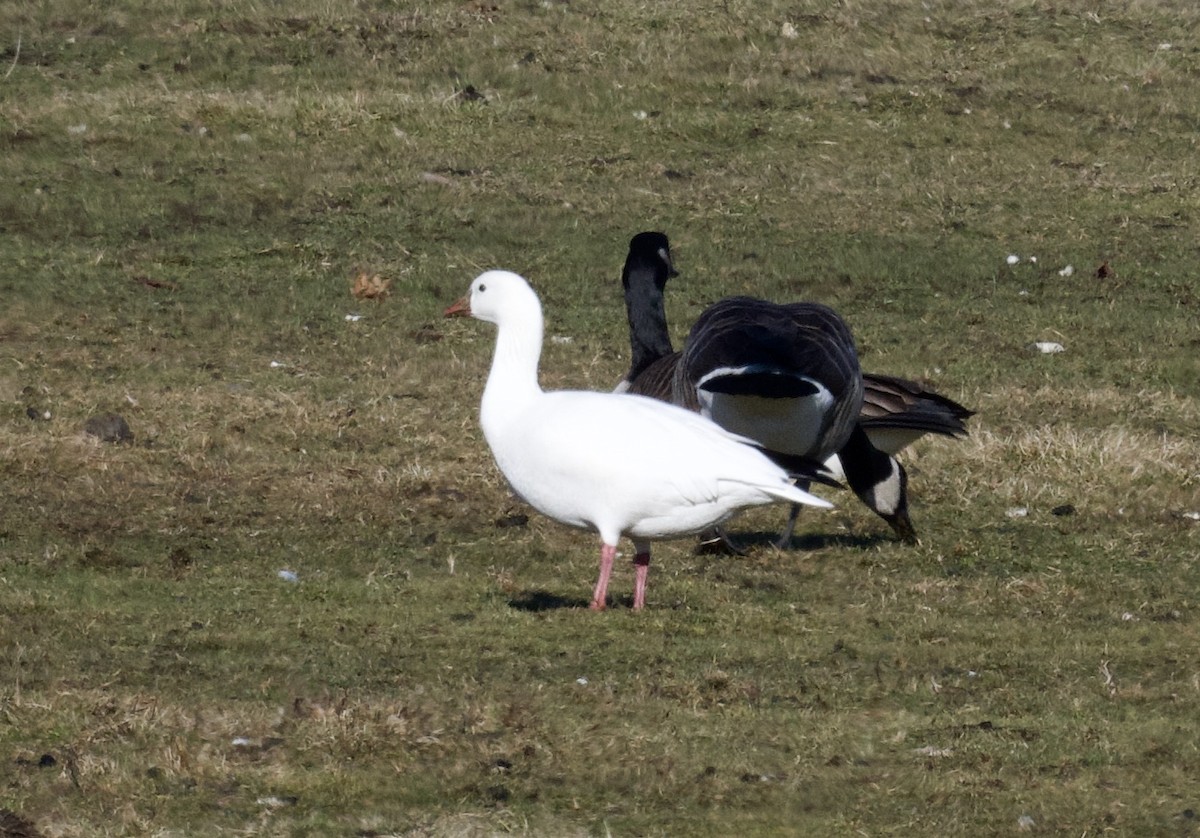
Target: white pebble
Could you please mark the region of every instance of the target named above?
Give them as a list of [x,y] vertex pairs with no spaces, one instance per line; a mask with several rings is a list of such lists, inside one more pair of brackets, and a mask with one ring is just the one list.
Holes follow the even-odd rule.
[[1075,268],[1069,264],[1057,272],[1059,275],[1065,277],[1069,277],[1073,275]]
[[[1183,517],[1195,521],[1200,521],[1200,512],[1194,511],[1191,511],[1182,513]],[[49,418],[49,414],[47,411],[46,418]]]
[[1054,354],[1064,352],[1065,348],[1061,343],[1049,341],[1038,341],[1033,344],[1034,348],[1044,354]]
[[798,32],[795,26],[790,22],[784,22],[781,28],[781,36],[787,39],[796,39],[798,36]]
[[359,314],[345,314],[345,320],[349,322],[357,322],[362,319],[363,315]]
[[1007,264],[1011,266],[1020,263],[1020,257],[1016,254],[1009,254],[1006,259]]
[[233,747],[245,748],[254,746],[252,740],[246,737],[239,737],[234,738],[231,743]]
[[633,118],[640,120],[644,120],[648,118],[648,113],[644,110],[638,110],[633,112]]
[[1010,518],[1022,518],[1028,515],[1028,507],[1014,507],[1007,510],[1005,514]]
[[68,126],[67,131],[73,135],[81,135],[87,132],[88,126],[82,123],[76,125]]
[[1030,831],[1037,825],[1031,816],[1024,814],[1018,818],[1017,826],[1020,831]]
[[1137,621],[1137,616],[1130,612],[1124,612],[1121,616],[1121,620],[1126,622],[1130,622]]
[[569,344],[573,342],[573,338],[569,336],[557,336],[557,335],[550,338],[551,342],[555,344]]
[[1033,264],[1037,264],[1038,260],[1039,259],[1035,256],[1032,256],[1028,257],[1029,262]]
[[283,363],[273,360],[269,363],[270,368],[280,368],[285,366]]
[[576,679],[576,683],[581,686],[587,686],[589,682],[586,677],[580,677]]
[[290,583],[297,583],[299,580],[298,575],[293,571],[285,569],[278,570],[277,577]]

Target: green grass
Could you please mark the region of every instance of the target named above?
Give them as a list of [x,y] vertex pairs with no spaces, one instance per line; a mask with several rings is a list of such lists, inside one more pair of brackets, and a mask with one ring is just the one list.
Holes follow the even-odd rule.
[[[47,835],[931,834],[1195,834],[1200,569],[1200,365],[1196,151],[1200,91],[1199,13],[1187,3],[774,3],[236,3],[16,2],[0,7],[0,804]],[[628,363],[619,269],[631,234],[667,230],[681,271],[666,299],[676,343],[706,304],[729,293],[827,301],[852,322],[867,369],[927,380],[979,411],[966,442],[923,441],[905,456],[920,547],[904,547],[848,495],[833,513],[804,515],[795,551],[754,550],[745,559],[695,556],[687,540],[657,547],[646,612],[628,610],[633,574],[619,568],[608,613],[585,611],[598,557],[596,539],[533,516],[525,527],[495,523],[526,510],[506,492],[476,424],[493,335],[486,325],[440,319],[479,270],[505,266],[529,276],[544,299],[550,335],[542,365],[545,386],[610,389]],[[129,419],[133,444],[108,445],[82,434],[86,419],[111,410]],[[392,296],[376,304],[349,295],[358,270],[392,279]],[[782,525],[782,509],[743,516],[734,527],[751,540]],[[1061,355],[1032,352],[1036,340],[1063,342]]]

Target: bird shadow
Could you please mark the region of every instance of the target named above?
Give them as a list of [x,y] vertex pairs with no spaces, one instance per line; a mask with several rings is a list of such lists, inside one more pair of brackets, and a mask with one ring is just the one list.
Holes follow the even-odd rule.
[[[731,542],[742,552],[755,551],[766,548],[781,549],[788,551],[810,551],[834,547],[860,550],[895,541],[894,537],[886,533],[864,534],[838,534],[816,533],[793,536],[788,544],[780,548],[777,543],[779,536],[778,532],[762,531],[730,533]],[[710,550],[700,549],[706,545],[697,548],[697,553],[708,553]],[[723,552],[718,548],[710,552],[719,555]]]
[[535,613],[565,609],[575,609],[588,607],[590,600],[579,597],[562,596],[541,589],[521,592],[510,599],[508,603],[510,607],[516,610]]
[[[888,534],[878,533],[874,534],[807,534],[792,538],[788,546],[781,549],[792,551],[813,551],[828,547],[837,547],[861,550],[896,540]],[[564,596],[541,589],[522,591],[509,599],[508,605],[515,610],[531,613],[538,613],[569,609],[586,609],[591,604],[589,599],[576,596]],[[751,532],[739,532],[731,538],[738,549],[744,553],[766,548],[780,549],[777,544],[778,533],[770,531],[755,531]],[[718,548],[714,549],[709,542],[697,546],[695,552],[700,555],[736,555]],[[607,602],[608,607],[619,607],[632,608],[633,602],[632,597],[610,596]]]

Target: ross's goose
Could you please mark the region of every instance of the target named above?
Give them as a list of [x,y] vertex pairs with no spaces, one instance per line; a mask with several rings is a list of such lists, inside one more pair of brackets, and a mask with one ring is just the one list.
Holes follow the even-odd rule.
[[469,315],[498,326],[494,357],[483,393],[480,418],[483,432],[498,466],[515,492],[538,511],[565,524],[597,531],[602,541],[599,573],[591,603],[593,610],[605,608],[607,588],[619,539],[627,535],[635,545],[635,610],[644,607],[651,541],[696,533],[722,522],[741,509],[778,501],[829,508],[830,504],[793,485],[787,473],[746,440],[687,410],[656,400],[637,396],[577,391],[543,391],[537,380],[543,338],[542,310],[537,296],[525,279],[508,271],[489,271],[474,279],[468,295],[447,309],[446,316]]
[[[893,455],[927,432],[955,437],[966,435],[965,420],[974,413],[956,402],[904,379],[862,372],[862,397],[856,428],[844,412],[857,397],[851,392],[842,403],[842,413],[813,423],[787,413],[801,403],[813,404],[817,397],[789,399],[779,392],[782,381],[800,381],[784,372],[789,366],[844,380],[849,365],[857,366],[852,339],[841,320],[826,307],[813,304],[781,306],[745,298],[717,303],[717,315],[702,314],[704,351],[688,349],[690,371],[679,370],[681,353],[672,351],[663,302],[663,287],[675,272],[666,235],[648,231],[633,237],[622,275],[630,330],[632,357],[630,371],[616,389],[675,402],[694,410],[703,410],[715,420],[782,453],[801,452],[813,457],[828,449],[841,434],[845,439],[826,462],[831,473],[843,475],[868,506],[884,517],[903,540],[917,540],[907,513],[906,474]],[[780,543],[790,542],[796,508]],[[798,341],[804,348],[779,349],[790,340]],[[713,366],[725,366],[726,373],[714,377]],[[695,386],[704,377],[709,383],[707,390]],[[717,393],[733,388],[741,393]]]

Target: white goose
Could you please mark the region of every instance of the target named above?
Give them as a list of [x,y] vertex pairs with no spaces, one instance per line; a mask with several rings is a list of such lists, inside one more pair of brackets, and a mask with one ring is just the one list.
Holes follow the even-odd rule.
[[447,309],[446,316],[471,316],[498,325],[495,354],[482,398],[480,424],[498,466],[517,494],[540,512],[566,525],[598,531],[602,542],[599,573],[590,608],[603,610],[618,541],[625,535],[635,544],[635,610],[644,607],[651,541],[696,533],[724,521],[743,508],[780,501],[829,508],[831,504],[792,485],[786,472],[747,441],[682,408],[644,397],[580,391],[543,391],[537,380],[543,338],[542,310],[537,296],[525,279],[508,271],[489,271],[474,279],[468,295]]
[[[826,459],[830,472],[846,478],[852,489],[906,541],[917,541],[907,510],[907,476],[893,455],[927,432],[955,437],[967,434],[964,421],[974,413],[956,402],[897,377],[860,372],[853,340],[843,320],[824,305],[804,303],[780,305],[745,297],[722,300],[705,311],[694,325],[683,352],[672,352],[662,296],[667,280],[676,275],[666,234],[646,231],[632,238],[622,275],[633,355],[630,370],[616,390],[670,401],[703,413],[729,429],[753,438],[774,454]],[[780,544],[789,543],[797,512],[795,508]]]

